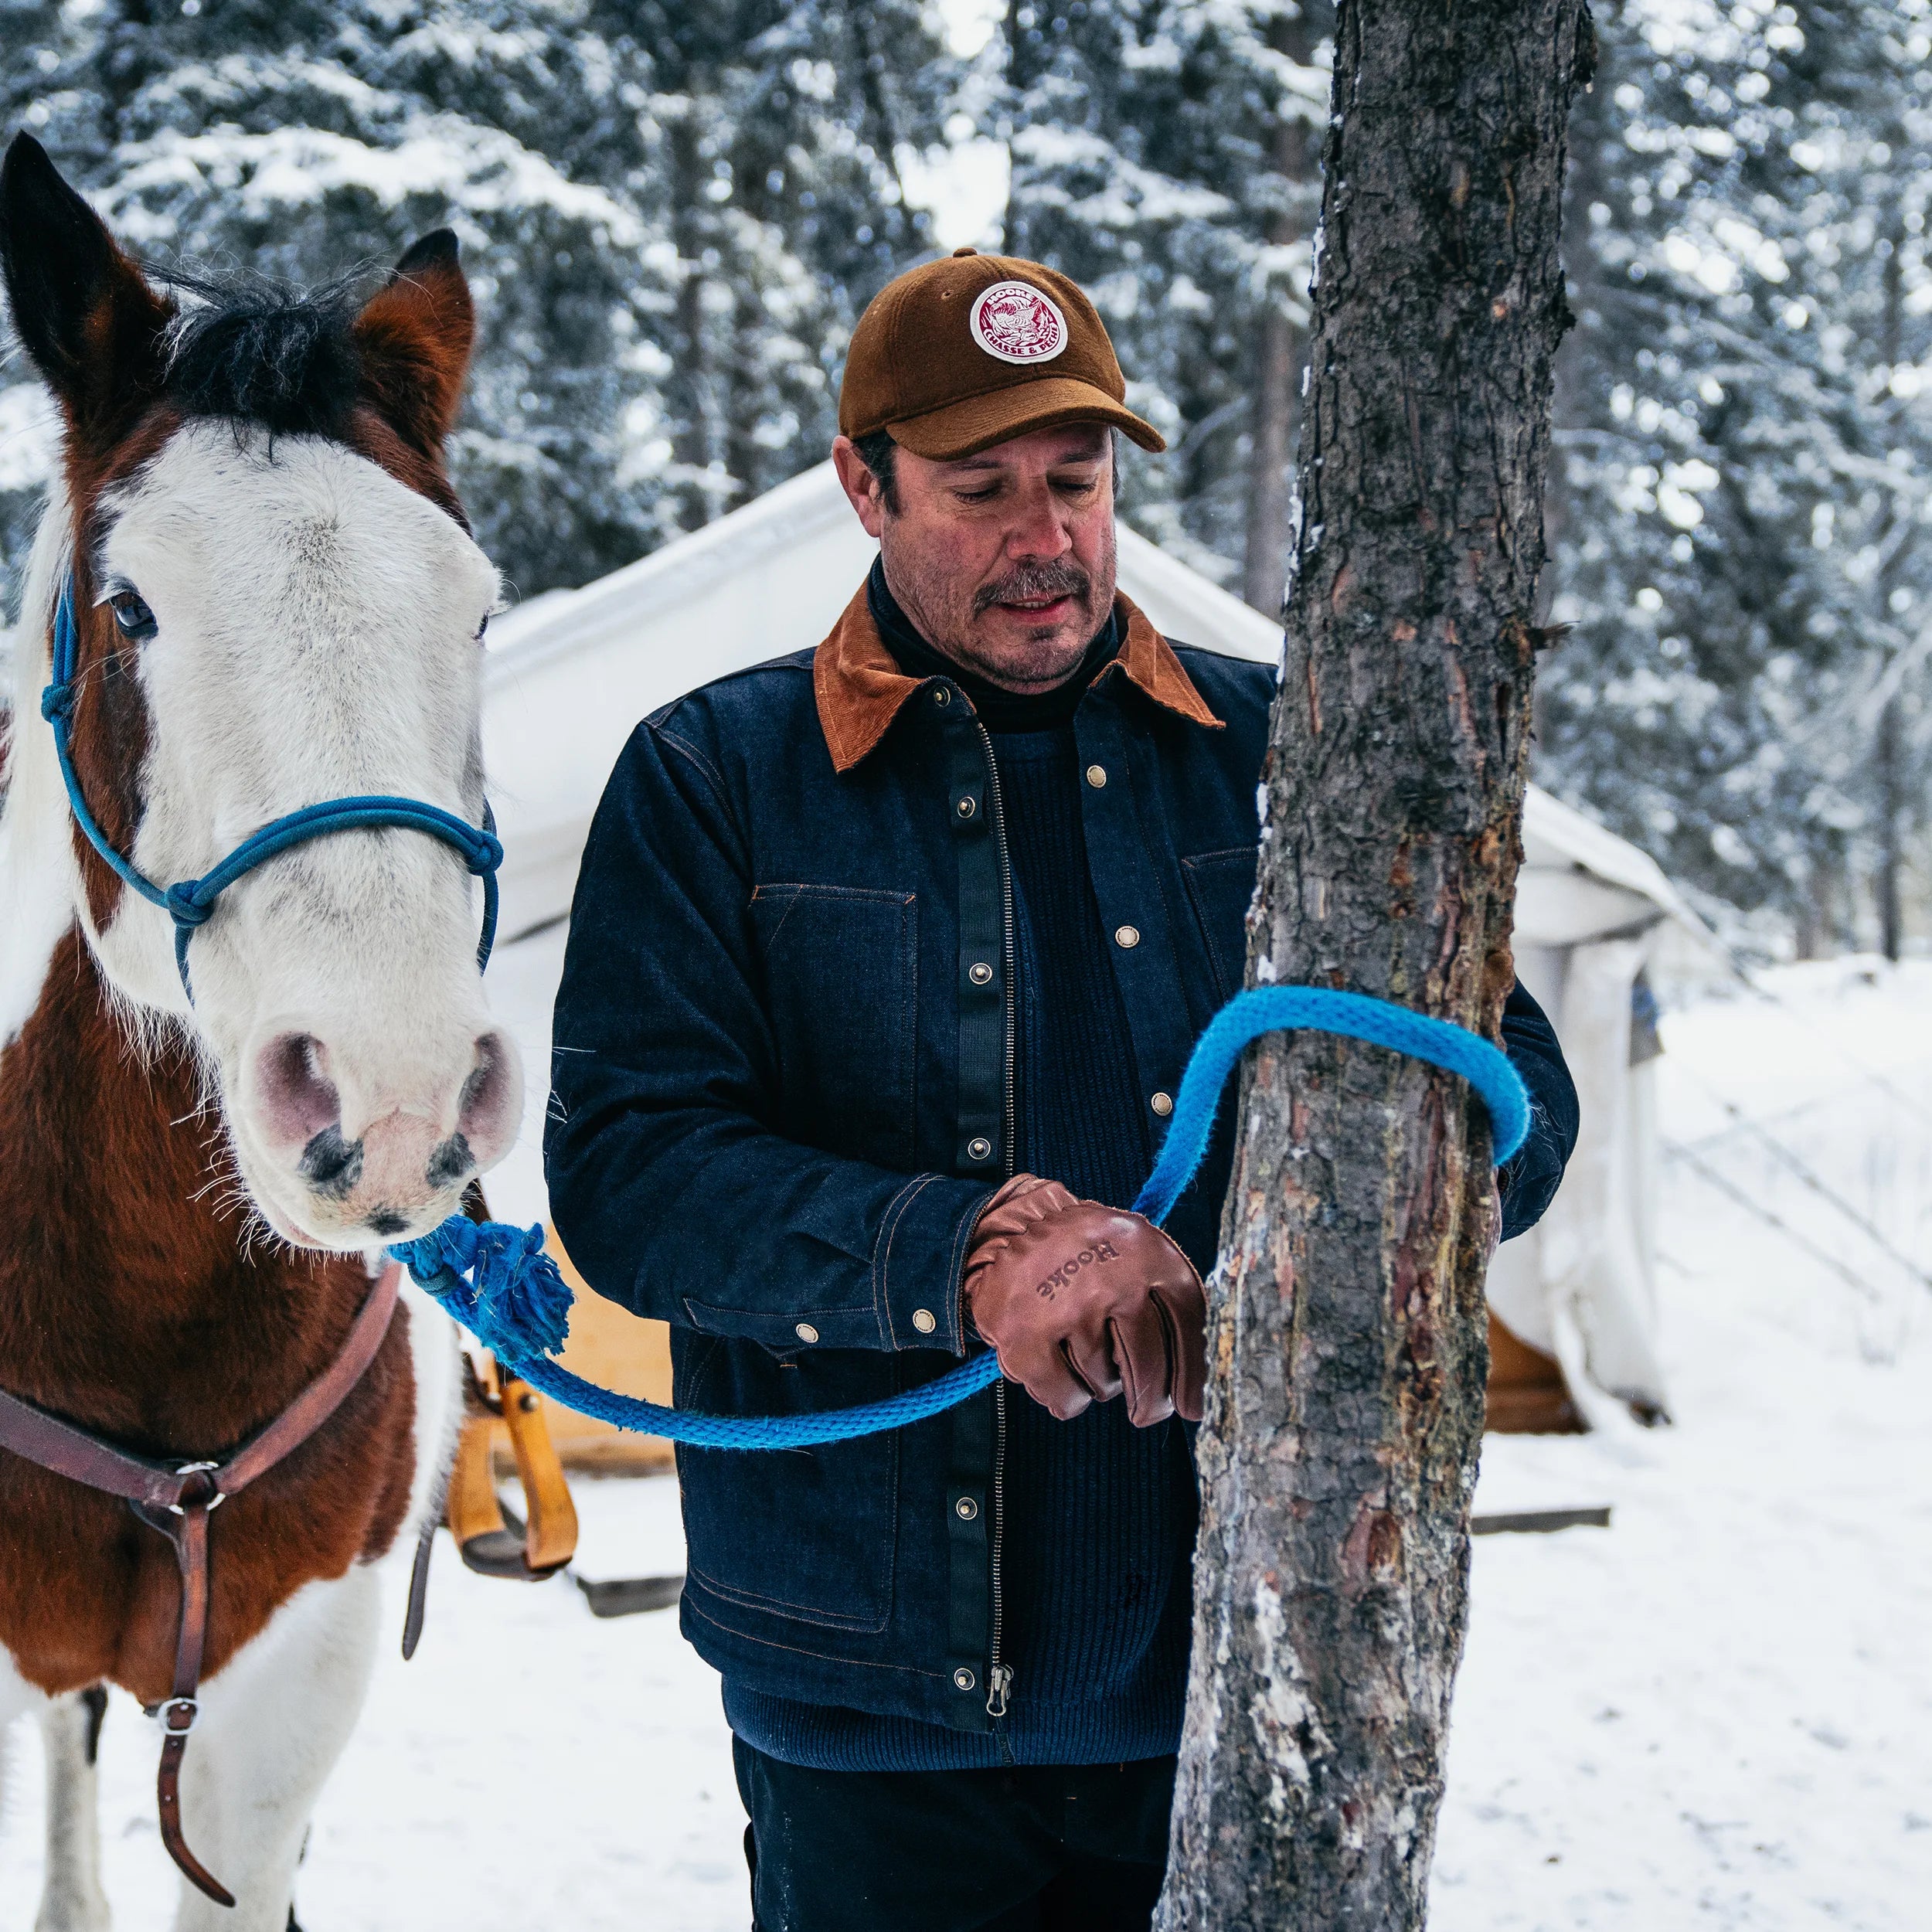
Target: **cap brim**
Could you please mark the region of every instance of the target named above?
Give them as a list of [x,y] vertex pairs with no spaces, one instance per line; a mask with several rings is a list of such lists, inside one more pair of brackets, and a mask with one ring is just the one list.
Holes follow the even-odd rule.
[[895,441],[918,456],[936,461],[964,457],[1032,431],[1083,422],[1097,422],[1118,429],[1142,448],[1158,454],[1167,447],[1158,432],[1100,388],[1077,378],[1044,376],[1004,386],[908,420],[886,425]]

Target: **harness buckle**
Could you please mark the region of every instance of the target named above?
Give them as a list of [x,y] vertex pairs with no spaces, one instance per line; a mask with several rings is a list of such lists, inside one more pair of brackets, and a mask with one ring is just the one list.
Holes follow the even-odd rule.
[[[166,1733],[172,1736],[185,1736],[194,1729],[201,1712],[199,1699],[191,1696],[177,1696],[168,1697],[155,1707],[155,1713]],[[184,1721],[175,1722],[176,1713],[183,1713]]]

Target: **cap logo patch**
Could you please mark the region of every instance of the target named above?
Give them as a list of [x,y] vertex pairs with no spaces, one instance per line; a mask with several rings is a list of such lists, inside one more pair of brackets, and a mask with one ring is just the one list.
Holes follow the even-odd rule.
[[996,283],[985,290],[972,305],[969,320],[974,339],[982,349],[998,359],[1015,365],[1046,362],[1059,355],[1066,346],[1069,331],[1063,312],[1049,297],[1028,284],[1011,280]]

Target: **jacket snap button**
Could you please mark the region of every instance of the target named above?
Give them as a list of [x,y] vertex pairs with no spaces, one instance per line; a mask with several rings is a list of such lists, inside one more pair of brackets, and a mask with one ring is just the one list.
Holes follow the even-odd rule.
[[968,1141],[967,1151],[970,1158],[977,1162],[985,1161],[990,1157],[992,1151],[991,1141],[982,1137],[978,1137]]
[[975,1498],[970,1496],[961,1496],[955,1504],[956,1514],[964,1521],[973,1521],[978,1514],[978,1506]]
[[951,701],[951,692],[945,686],[940,686],[934,690],[934,701],[937,707],[944,708],[948,706]]
[[1158,1091],[1151,1096],[1151,1104],[1153,1111],[1158,1116],[1165,1117],[1172,1113],[1174,1103],[1171,1097],[1164,1091]]
[[922,1334],[930,1334],[935,1330],[937,1325],[936,1318],[930,1310],[919,1308],[914,1311],[912,1319],[915,1328]]
[[974,963],[969,968],[968,978],[975,985],[984,985],[990,982],[993,976],[993,970],[990,964],[984,961]]
[[1085,774],[1086,780],[1090,787],[1097,789],[1104,787],[1107,781],[1107,775],[1104,767],[1097,763],[1090,765],[1087,768]]
[[1130,949],[1139,944],[1141,936],[1137,928],[1131,925],[1123,925],[1116,930],[1114,936],[1117,945],[1124,949]]
[[953,1680],[957,1689],[963,1692],[971,1692],[976,1686],[976,1675],[971,1669],[962,1666],[954,1672]]
[[971,795],[961,797],[956,802],[956,812],[962,820],[971,818],[975,815],[977,808],[976,801]]
[[816,1342],[819,1338],[819,1332],[814,1325],[808,1322],[800,1322],[796,1326],[794,1332],[801,1341],[808,1343]]

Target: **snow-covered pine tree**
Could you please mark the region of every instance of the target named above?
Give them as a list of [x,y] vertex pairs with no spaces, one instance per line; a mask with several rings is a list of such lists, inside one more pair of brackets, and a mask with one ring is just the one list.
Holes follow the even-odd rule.
[[1545,668],[1538,776],[1650,849],[1682,879],[1796,930],[1801,946],[1881,937],[1879,916],[1855,922],[1848,883],[1897,879],[1897,838],[1924,786],[1932,587],[1927,515],[1932,448],[1919,368],[1929,352],[1924,214],[1931,185],[1926,0],[1826,0],[1809,5],[1682,6],[1631,0],[1597,11],[1602,56],[1594,93],[1579,105],[1567,253],[1579,324],[1561,362],[1557,423],[1564,481],[1552,501],[1557,616],[1577,628]]
[[836,379],[852,328],[871,294],[901,268],[932,252],[927,216],[907,204],[898,170],[902,149],[923,151],[938,143],[958,73],[921,0],[750,0],[708,9],[654,0],[608,10],[630,22],[657,75],[649,111],[660,131],[655,197],[675,245],[675,305],[662,344],[668,359],[662,427],[673,457],[667,476],[683,527],[693,527],[758,493],[824,453],[835,430]]
[[[393,259],[416,233],[445,223],[457,230],[480,301],[480,348],[452,459],[482,539],[523,594],[611,569],[817,459],[830,437],[836,372],[857,301],[927,243],[894,175],[896,146],[937,141],[951,70],[917,0],[752,0],[704,10],[592,0],[186,0],[164,11],[138,0],[0,6],[0,97],[10,125],[30,127],[131,242],[150,257],[310,280]],[[0,556],[15,570],[44,465],[37,387],[0,388]]]
[[1314,215],[1319,202],[1318,143],[1328,98],[1326,0],[1145,0],[1128,8],[1076,0],[1012,0],[1005,18],[1005,81],[997,114],[1013,154],[1007,247],[1059,267],[1089,287],[1117,345],[1134,403],[1164,431],[1171,451],[1157,462],[1134,462],[1124,478],[1124,514],[1141,531],[1270,611],[1278,609],[1287,541],[1288,477]]
[[601,185],[640,145],[622,93],[645,96],[573,9],[526,0],[491,4],[196,4],[162,10],[134,0],[66,10],[65,101],[36,96],[18,114],[94,198],[121,236],[153,260],[306,282],[394,258],[416,234],[445,223],[457,230],[481,304],[482,330],[469,402],[453,449],[454,465],[483,539],[524,591],[613,566],[648,546],[662,530],[661,487],[645,468],[626,468],[628,412],[657,372],[636,351],[666,294],[648,220],[630,198]]

